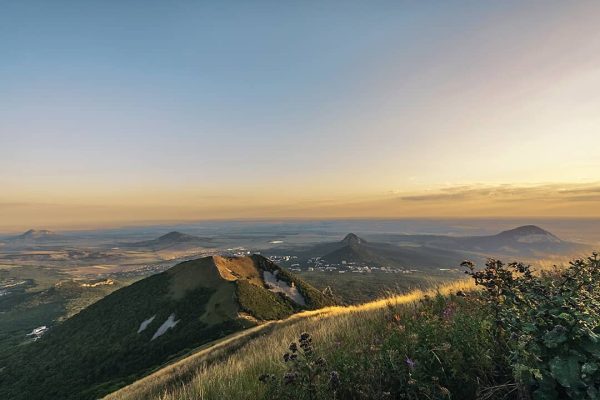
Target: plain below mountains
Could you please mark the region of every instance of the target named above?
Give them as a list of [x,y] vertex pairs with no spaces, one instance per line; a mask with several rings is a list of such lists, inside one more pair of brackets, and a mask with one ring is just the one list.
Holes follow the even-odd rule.
[[13,357],[0,361],[0,398],[21,399],[95,399],[128,383],[175,357],[180,356],[199,346],[264,321],[284,318],[300,310],[320,308],[334,303],[332,299],[270,261],[258,255],[235,258],[213,256],[181,263],[162,273],[151,276],[114,292],[62,323],[50,328],[49,332],[38,341],[24,345]]

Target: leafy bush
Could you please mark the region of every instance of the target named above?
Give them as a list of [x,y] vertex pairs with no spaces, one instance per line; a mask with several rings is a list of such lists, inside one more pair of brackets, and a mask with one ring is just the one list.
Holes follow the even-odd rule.
[[508,359],[513,369],[516,380],[521,384],[526,395],[530,392],[534,399],[600,399],[600,260],[598,254],[594,254],[591,258],[574,260],[566,270],[535,275],[529,266],[521,263],[504,264],[496,260],[489,260],[483,270],[477,270],[471,262],[463,263],[476,283],[484,288],[483,297],[492,311],[496,342],[508,349]]

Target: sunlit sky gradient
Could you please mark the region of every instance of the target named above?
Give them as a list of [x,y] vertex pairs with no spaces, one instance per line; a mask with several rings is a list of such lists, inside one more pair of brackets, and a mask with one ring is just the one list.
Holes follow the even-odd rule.
[[600,216],[600,3],[592,1],[412,2],[315,2],[79,1],[28,1],[0,2],[0,229],[106,225],[138,222],[222,218],[291,218],[441,216]]

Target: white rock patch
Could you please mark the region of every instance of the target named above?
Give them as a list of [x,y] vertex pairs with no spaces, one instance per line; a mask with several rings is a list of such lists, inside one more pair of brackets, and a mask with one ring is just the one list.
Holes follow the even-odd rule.
[[282,293],[298,304],[303,306],[307,305],[306,304],[305,300],[292,281],[292,286],[290,286],[284,281],[277,279],[278,270],[273,273],[269,271],[263,271],[264,280],[268,287],[270,291]]
[[138,333],[140,333],[146,329],[151,322],[155,319],[156,315],[153,316],[145,320],[141,323],[137,332]]
[[152,340],[153,340],[164,334],[169,329],[175,327],[180,320],[175,321],[175,315],[173,312],[168,318],[157,330],[151,339]]

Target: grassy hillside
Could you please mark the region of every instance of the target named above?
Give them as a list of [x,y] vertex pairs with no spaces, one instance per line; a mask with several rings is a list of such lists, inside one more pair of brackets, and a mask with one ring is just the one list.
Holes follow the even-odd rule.
[[361,304],[388,296],[391,293],[407,293],[413,290],[420,289],[424,290],[464,278],[464,274],[459,271],[445,271],[434,270],[427,272],[417,272],[408,274],[396,273],[388,273],[373,271],[369,273],[347,273],[341,274],[336,271],[305,271],[298,273],[303,279],[317,288],[323,290],[328,287],[347,304]]
[[[331,305],[331,300],[307,284],[260,256],[241,258],[210,257],[182,263],[160,274],[154,275],[112,293],[51,330],[38,341],[21,347],[17,353],[4,361],[0,367],[0,396],[13,399],[91,399],[114,390],[138,378],[150,370],[199,346],[269,319],[286,317],[298,311]],[[300,297],[301,305],[288,296],[286,290]],[[270,278],[271,286],[264,280]]]
[[287,320],[263,326],[203,350],[108,396],[105,400],[270,399],[438,399],[598,399],[600,394],[600,258],[596,255],[587,259],[574,261],[565,269],[535,274],[527,265],[515,263],[507,265],[491,259],[483,269],[474,269],[470,272],[472,280],[453,284],[429,293],[418,292],[352,307],[333,307],[297,314]]
[[[274,322],[236,336],[182,360],[106,397],[107,400],[178,399],[214,399],[227,398],[236,399],[265,398],[269,388],[258,380],[259,376],[266,373],[283,373],[285,369],[282,358],[290,343],[303,332],[311,332],[320,353],[327,354],[328,363],[333,363],[336,357],[343,364],[348,356],[360,351],[366,351],[365,355],[369,355],[372,343],[379,343],[389,330],[385,329],[389,321],[389,316],[401,312],[411,313],[420,300],[438,293],[445,295],[470,289],[474,286],[466,280],[442,286],[438,290],[429,292],[417,291],[404,295],[368,303],[359,306],[329,307],[297,314],[283,321]],[[348,364],[348,368],[356,368],[355,364]]]

